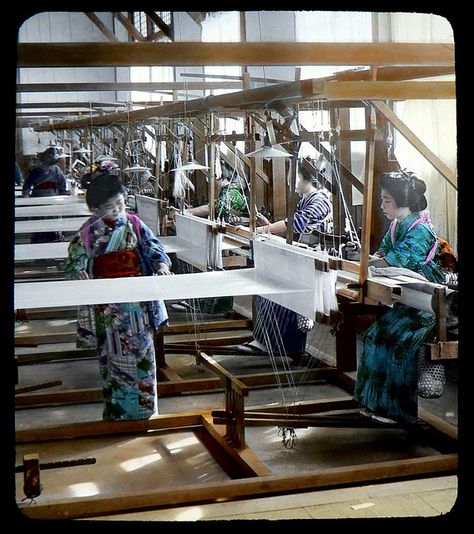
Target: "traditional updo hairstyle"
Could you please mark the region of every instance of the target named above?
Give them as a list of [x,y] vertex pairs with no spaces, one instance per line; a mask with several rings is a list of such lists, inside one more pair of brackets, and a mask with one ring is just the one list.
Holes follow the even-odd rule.
[[382,189],[386,190],[393,198],[398,208],[407,207],[413,212],[423,211],[427,206],[427,201],[425,196],[426,186],[425,182],[417,177],[413,172],[407,171],[399,171],[382,174],[380,178]]
[[298,160],[298,166],[297,168],[298,172],[301,176],[306,182],[309,182],[314,186],[319,189],[323,186],[322,185],[321,183],[315,175],[303,165],[303,161],[302,160]]
[[50,166],[54,165],[58,163],[58,156],[59,154],[55,147],[50,147],[38,154],[38,156],[40,163],[41,164],[45,165]]
[[127,190],[123,185],[121,179],[116,175],[106,172],[94,176],[91,181],[89,186],[86,191],[86,201],[87,205],[91,211],[98,208],[111,198],[121,193],[126,194]]

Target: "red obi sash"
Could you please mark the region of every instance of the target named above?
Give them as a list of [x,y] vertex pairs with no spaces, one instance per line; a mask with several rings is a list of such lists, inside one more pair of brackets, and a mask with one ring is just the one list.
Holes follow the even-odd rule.
[[142,274],[139,265],[140,261],[137,251],[134,249],[124,249],[115,252],[99,255],[94,259],[93,272],[95,278],[111,278],[131,276],[136,276]]
[[56,183],[53,181],[44,181],[32,186],[34,190],[52,189],[55,189],[56,187]]

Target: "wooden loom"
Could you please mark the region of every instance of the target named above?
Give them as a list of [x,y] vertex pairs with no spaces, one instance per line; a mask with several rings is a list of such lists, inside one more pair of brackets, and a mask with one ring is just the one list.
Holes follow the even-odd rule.
[[[240,409],[246,388],[228,376],[224,376],[229,388],[240,392],[238,401],[231,401],[230,409],[216,414],[228,428],[227,435],[234,445],[229,448],[223,427],[211,422],[210,414],[187,415],[150,421],[144,424],[138,423],[110,425],[100,423],[78,427],[53,429],[49,432],[17,433],[19,440],[51,439],[109,432],[152,432],[156,429],[179,424],[191,424],[202,425],[220,441],[221,447],[247,465],[248,472],[253,461],[254,478],[223,484],[160,490],[141,495],[129,493],[108,498],[84,498],[60,502],[50,506],[37,505],[27,511],[34,517],[58,517],[102,514],[119,510],[143,508],[164,504],[188,503],[202,500],[205,491],[208,499],[228,498],[319,487],[331,484],[357,483],[367,480],[379,480],[393,477],[416,476],[421,474],[454,472],[457,467],[456,443],[456,431],[425,413],[420,414],[430,431],[443,446],[444,453],[437,455],[400,461],[365,464],[344,469],[331,469],[290,477],[270,475],[266,469],[253,458],[250,450],[244,447],[243,427],[235,422],[246,418]],[[364,273],[341,285],[338,292],[360,311],[367,297],[373,302],[394,302],[404,293],[399,284],[385,286],[379,282],[373,283]],[[347,409],[353,406],[349,398],[338,401],[323,402],[302,409],[307,413],[325,413],[334,409]],[[364,98],[370,98],[369,91],[378,90],[387,99],[387,85],[375,85],[370,82],[364,86],[359,85],[350,89],[351,98],[360,98],[360,91],[368,91]],[[194,109],[198,110],[214,103],[216,107],[224,101],[237,102],[239,97],[225,97],[220,99],[215,97],[196,104]],[[405,95],[413,95],[413,91],[425,91],[427,87],[392,84],[391,89],[400,97],[400,91],[406,91]],[[352,363],[346,357],[337,371],[339,379],[350,389],[352,380],[341,371],[345,366],[350,368]],[[265,421],[260,421],[263,410],[253,410],[253,424],[269,424],[269,408],[265,407]],[[332,416],[332,420],[309,418],[303,424],[330,422],[336,426],[342,422]],[[343,85],[330,86],[326,84],[320,94],[342,89]],[[452,95],[452,87],[443,86],[435,82],[430,87],[436,87]],[[373,169],[373,144],[369,151],[369,176]],[[314,95],[314,84],[306,83],[303,92]],[[364,220],[365,228],[370,227],[370,214]],[[145,111],[139,117],[152,116],[151,112]],[[154,113],[165,114],[170,110],[162,109]],[[339,91],[335,98],[342,98]],[[203,361],[210,361],[203,354]],[[347,419],[341,423],[347,426]],[[180,112],[179,104],[175,109]],[[352,268],[347,271],[354,274]]]
[[[155,491],[142,496],[135,494],[107,497],[78,498],[42,504],[38,501],[33,507],[21,505],[24,512],[31,517],[79,517],[135,508],[169,504],[184,500],[188,503],[200,500],[205,490],[208,499],[215,495],[253,495],[337,484],[367,480],[378,480],[393,476],[415,476],[422,473],[447,473],[456,469],[456,457],[454,453],[455,433],[439,423],[428,415],[424,430],[450,452],[432,457],[365,465],[343,469],[335,468],[294,478],[272,475],[245,444],[245,425],[308,427],[381,428],[377,423],[361,419],[354,411],[356,404],[351,397],[300,404],[294,417],[284,413],[283,407],[258,407],[245,411],[244,400],[249,388],[238,378],[233,376],[206,354],[198,353],[199,361],[214,371],[225,384],[226,409],[203,414],[179,414],[171,416],[160,416],[144,423],[136,422],[112,424],[103,422],[68,425],[51,429],[17,432],[17,443],[27,442],[34,438],[35,442],[77,437],[109,435],[113,433],[151,434],[155,432],[192,426],[202,427],[219,445],[222,451],[247,478],[243,482],[232,481],[220,484],[220,490],[211,484]],[[17,307],[49,307],[109,301],[112,295],[123,293],[123,301],[130,300],[132,294],[140,300],[171,296],[185,298],[215,294],[204,280],[220,278],[220,283],[233,288],[232,293],[251,294],[259,288],[265,295],[288,306],[307,314],[315,305],[311,296],[312,290],[281,280],[267,279],[258,272],[269,258],[262,258],[267,251],[270,258],[291,262],[293,269],[303,269],[305,278],[311,280],[309,273],[317,268],[329,271],[329,262],[324,262],[319,254],[296,247],[290,254],[292,246],[262,239],[255,242],[256,248],[255,269],[242,269],[237,272],[198,273],[154,278],[158,285],[150,286],[152,280],[143,277],[133,280],[143,282],[130,287],[125,280],[100,280],[61,282],[22,283],[15,286]],[[376,282],[370,284],[372,297],[383,295],[384,303],[404,300],[403,282],[398,285]],[[316,372],[320,378],[334,376],[335,369],[321,368]],[[296,300],[290,296],[295,293],[306,298]],[[415,434],[423,432],[423,428],[411,429]],[[331,267],[341,267],[341,263],[333,262]],[[80,293],[71,290],[81,287]],[[96,291],[100,281],[101,291]],[[34,294],[34,301],[27,297]]]

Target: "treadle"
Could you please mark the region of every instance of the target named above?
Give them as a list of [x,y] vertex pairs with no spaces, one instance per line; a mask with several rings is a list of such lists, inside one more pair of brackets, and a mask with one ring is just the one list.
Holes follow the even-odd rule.
[[[367,418],[361,415],[358,410],[350,410],[343,413],[340,409],[338,413],[318,414],[273,413],[267,412],[256,412],[248,411],[244,412],[244,420],[247,425],[253,425],[286,426],[303,428],[312,427],[332,427],[355,428],[382,428],[399,429],[406,426],[398,423],[392,424],[383,423],[372,419]],[[232,411],[220,410],[213,410],[211,413],[214,419],[214,424],[228,424],[237,420]]]

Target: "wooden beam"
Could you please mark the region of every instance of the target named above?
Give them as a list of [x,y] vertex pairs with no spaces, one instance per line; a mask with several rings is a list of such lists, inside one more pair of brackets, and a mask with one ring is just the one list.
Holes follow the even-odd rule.
[[172,41],[174,41],[174,35],[173,28],[169,25],[164,22],[161,17],[159,17],[155,11],[145,11],[145,15],[154,22],[157,27]]
[[369,103],[393,125],[419,152],[447,181],[457,190],[457,177],[454,171],[453,171],[432,152],[400,119],[385,103],[370,100]]
[[[346,98],[354,101],[354,92],[363,101],[366,94],[371,94],[373,98],[421,98],[423,94],[427,98],[433,98],[436,93],[446,98],[451,97],[454,86],[452,82],[379,82],[375,81],[365,82],[328,82],[317,79],[307,79],[305,80],[285,83],[220,95],[212,96],[138,110],[99,116],[46,125],[36,130],[43,131],[115,124],[122,122],[138,121],[153,117],[189,114],[234,107],[246,108],[256,104],[260,105],[275,101],[275,107],[282,102],[291,102],[308,100],[316,97],[327,98],[329,93],[331,99],[342,100]],[[167,81],[153,86],[171,87]],[[133,84],[133,88],[139,90],[140,84]],[[208,88],[213,82],[206,82]],[[186,85],[189,90],[191,82]],[[203,82],[193,82],[198,85]],[[222,84],[233,82],[218,82]],[[176,84],[183,82],[172,82]]]
[[[439,66],[416,66],[412,67],[408,66],[396,67],[389,66],[385,67],[381,67],[377,69],[377,80],[382,81],[399,81],[420,78],[426,78],[450,75],[455,73],[455,67],[454,65],[445,67]],[[333,79],[346,81],[355,80],[371,80],[370,69],[353,69],[351,70],[339,71],[333,74]]]
[[100,19],[94,12],[83,12],[101,32],[106,36],[109,41],[114,42],[119,42],[119,39],[115,35]]
[[127,104],[124,102],[93,102],[75,101],[73,102],[17,102],[16,106],[18,110],[19,109],[50,109],[77,108],[87,108],[85,109],[108,107],[126,107]]
[[[136,40],[142,42],[147,40],[137,29],[128,18],[126,18],[123,14],[119,12],[114,12],[117,18],[125,28],[128,32],[130,36]],[[129,43],[125,43],[128,45]]]
[[[399,81],[420,78],[426,78],[450,75],[455,73],[455,65],[447,67],[425,67],[421,66],[411,67],[380,67],[377,72],[377,80],[382,81]],[[333,75],[319,78],[326,81],[335,80],[347,81],[366,80],[370,80],[369,74],[370,70],[365,68],[361,69],[353,69],[335,72]],[[231,80],[242,80],[244,76],[234,75],[215,74],[201,73],[181,73],[180,76],[184,77],[207,78],[215,78]],[[260,83],[283,83],[290,80],[251,76],[249,81]]]
[[456,454],[441,454],[424,457],[385,461],[308,471],[297,476],[293,474],[271,475],[225,481],[183,485],[179,486],[149,490],[142,494],[130,492],[83,497],[64,498],[42,504],[38,502],[33,507],[26,503],[18,503],[19,510],[28,517],[34,519],[68,519],[136,510],[150,509],[159,506],[170,506],[195,503],[204,501],[211,502],[226,499],[274,495],[297,491],[331,487],[343,484],[360,484],[365,482],[386,481],[394,478],[404,479],[431,474],[439,474],[456,473],[458,466],[458,458]]
[[220,448],[224,449],[238,464],[243,473],[250,477],[260,476],[267,476],[272,474],[271,470],[259,459],[252,449],[246,447],[239,449],[236,448],[231,445],[226,437],[222,426],[213,424],[211,415],[203,415],[202,418],[203,427],[208,433],[210,437],[216,441]]
[[[365,166],[364,195],[363,212],[363,217],[360,258],[359,285],[361,289],[359,293],[359,301],[363,301],[365,293],[365,286],[368,275],[368,271],[370,248],[370,239],[372,223],[374,177],[375,145],[376,115],[373,108],[366,108],[366,127],[368,131],[368,139],[366,143]],[[373,73],[374,79],[377,73],[374,68]],[[354,82],[358,84],[364,82]]]
[[[304,379],[305,383],[325,382],[332,377],[335,372],[333,368],[317,368],[293,371],[290,376],[285,371],[252,374],[234,375],[239,380],[249,389],[256,389],[290,384]],[[78,388],[74,389],[60,390],[39,394],[17,395],[15,399],[15,408],[30,408],[36,406],[44,406],[54,404],[78,404],[102,401],[103,397],[102,388]],[[157,381],[157,395],[175,395],[181,393],[197,393],[205,391],[223,390],[223,384],[221,378],[215,377],[208,378],[180,379],[175,380]]]
[[[17,67],[55,67],[167,65],[172,66],[256,65],[332,65],[419,66],[454,66],[454,44],[392,43],[329,43],[325,42],[303,43],[252,42],[230,43],[208,43],[196,42],[158,43],[143,42],[139,43],[20,43],[18,46]],[[117,12],[117,17],[138,40],[145,39],[124,16]]]
[[455,81],[435,81],[431,82],[413,81],[326,81],[321,84],[321,94],[329,100],[394,100],[417,99],[456,99]]
[[[207,78],[214,78],[230,80],[238,80],[243,81],[244,77],[245,76],[239,75],[209,74],[210,73],[189,73],[185,72],[180,74],[181,77]],[[248,77],[249,82],[265,83],[263,84],[274,83],[284,83],[291,80],[276,79],[272,78],[258,77]]]
[[50,131],[83,127],[98,126],[122,123],[130,123],[134,121],[141,121],[148,118],[196,114],[209,111],[214,109],[218,110],[227,107],[240,107],[245,108],[253,104],[263,105],[273,101],[290,99],[305,100],[312,97],[314,88],[313,79],[299,81],[219,95],[211,96],[144,109],[127,112],[113,113],[101,116],[69,121],[59,122],[52,125],[42,125],[36,131]]
[[78,92],[85,91],[89,92],[98,91],[147,91],[149,92],[163,90],[195,90],[218,89],[242,89],[242,82],[223,81],[221,82],[110,82],[70,83],[54,83],[20,84],[17,85],[17,92],[21,93],[38,92]]
[[42,428],[37,428],[21,430],[16,431],[15,436],[16,443],[48,441],[78,438],[98,436],[147,432],[151,430],[159,430],[201,425],[201,420],[202,412],[178,413],[170,415],[156,416],[146,420],[114,421],[102,421],[80,422]]

